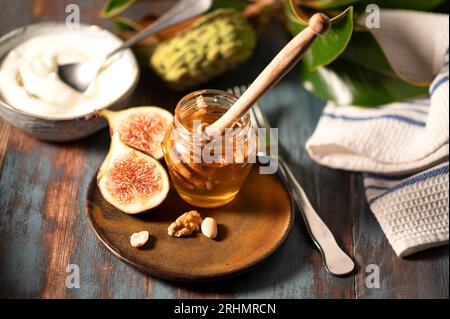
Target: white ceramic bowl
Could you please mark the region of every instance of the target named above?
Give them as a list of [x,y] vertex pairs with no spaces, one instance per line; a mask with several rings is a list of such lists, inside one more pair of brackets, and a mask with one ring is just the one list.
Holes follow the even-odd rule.
[[[40,139],[44,140],[61,142],[75,140],[89,135],[97,131],[106,126],[106,122],[103,118],[85,119],[86,114],[73,117],[58,118],[32,114],[13,107],[5,102],[0,95],[0,116],[14,126],[19,128]],[[0,62],[7,54],[11,50],[21,43],[33,37],[45,34],[53,34],[67,31],[67,27],[64,23],[56,22],[47,22],[27,26],[15,30],[5,35],[0,38]],[[99,105],[96,110],[108,108],[111,109],[121,109],[127,106],[127,103],[135,88],[139,79],[139,70],[137,61],[131,50],[126,50],[121,58],[126,60],[130,65],[130,70],[135,73],[134,80],[123,94],[117,99],[108,105]],[[82,25],[77,29],[81,32],[86,32],[90,35],[106,38],[118,46],[122,43],[122,40],[110,32],[97,26]]]

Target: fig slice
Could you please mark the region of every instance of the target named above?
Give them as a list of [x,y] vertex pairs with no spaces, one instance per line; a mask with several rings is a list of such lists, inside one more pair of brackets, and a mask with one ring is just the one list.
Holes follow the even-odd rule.
[[171,113],[161,108],[153,106],[141,107],[130,108],[122,111],[114,112],[106,109],[99,111],[99,114],[107,119],[110,126],[111,135],[115,132],[119,132],[120,137],[124,143],[131,147],[141,151],[159,160],[163,157],[163,154],[161,146],[166,130],[172,122],[173,118]]
[[122,211],[128,214],[137,214],[146,211],[159,205],[166,197],[169,190],[169,181],[168,176],[163,166],[154,158],[130,147],[123,143],[119,136],[118,131],[112,135],[110,150],[99,170],[97,177],[97,183],[102,195],[107,202]]

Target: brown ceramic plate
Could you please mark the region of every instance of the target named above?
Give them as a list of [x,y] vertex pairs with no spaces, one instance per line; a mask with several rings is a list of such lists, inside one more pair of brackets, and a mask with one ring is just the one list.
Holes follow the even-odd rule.
[[[90,226],[96,236],[116,257],[146,273],[165,279],[180,281],[202,281],[225,278],[241,273],[252,268],[270,255],[282,244],[290,229],[293,219],[292,205],[286,189],[277,175],[260,175],[256,166],[250,174],[235,200],[224,207],[213,209],[194,208],[185,202],[172,189],[165,201],[158,207],[141,215],[128,215],[116,209],[103,199],[97,187],[95,175],[90,184],[87,195],[86,212]],[[181,214],[192,209],[198,210],[204,218],[208,216],[215,218],[218,224],[218,237],[214,240],[209,239],[198,233],[188,238],[173,238],[167,235],[167,226]],[[147,230],[150,234],[149,242],[143,247],[139,249],[132,248],[129,243],[131,233]]]

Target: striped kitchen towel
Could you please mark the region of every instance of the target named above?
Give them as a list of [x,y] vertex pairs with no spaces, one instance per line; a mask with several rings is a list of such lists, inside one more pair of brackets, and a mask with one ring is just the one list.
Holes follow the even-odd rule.
[[[384,233],[398,256],[406,256],[424,249],[449,243],[449,88],[448,15],[446,21],[446,47],[440,53],[441,70],[429,87],[429,98],[404,101],[369,109],[350,106],[339,106],[328,103],[314,133],[306,144],[306,148],[310,156],[319,163],[333,168],[364,172],[365,196]],[[436,51],[429,56],[437,56]],[[436,50],[436,45],[431,48]]]
[[364,174],[365,193],[369,204],[380,225],[398,256],[406,256],[424,249],[442,245],[448,243],[449,237],[449,161],[412,176],[389,176],[370,173]]

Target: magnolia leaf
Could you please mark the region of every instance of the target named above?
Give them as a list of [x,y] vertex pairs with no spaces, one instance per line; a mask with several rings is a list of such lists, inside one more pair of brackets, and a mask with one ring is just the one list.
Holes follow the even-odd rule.
[[333,9],[350,5],[357,2],[362,1],[360,0],[296,0],[298,1],[294,1],[299,5],[301,5],[320,10]]
[[248,3],[244,3],[247,1],[237,0],[213,0],[212,6],[211,7],[209,11],[213,11],[220,8],[233,8],[242,11],[247,7]]
[[402,0],[380,0],[376,1],[370,0],[366,0],[363,2],[377,4],[381,8],[404,9],[423,11],[433,9],[445,2],[447,0],[406,0],[408,1]]
[[117,30],[122,31],[138,31],[142,30],[142,26],[135,22],[130,19],[123,17],[119,16],[112,18],[112,21]]
[[305,88],[312,93],[325,100],[332,101],[339,105],[376,106],[410,98],[427,94],[429,88],[412,85],[395,76],[389,75],[385,73],[367,69],[363,66],[357,64],[352,61],[340,58],[331,64],[325,67],[321,67],[316,70],[311,72],[305,61],[301,62],[301,79]]
[[[305,56],[311,71],[321,66],[325,66],[335,60],[344,50],[350,40],[353,30],[353,7],[349,7],[343,12],[331,19],[332,27],[330,31],[325,35],[317,38]],[[300,15],[293,0],[289,0],[285,7],[288,20],[288,27],[291,33],[295,35],[300,32],[308,26],[308,24]]]
[[427,87],[416,86],[405,81],[396,74],[373,35],[367,31],[357,31],[353,33],[351,41],[341,56],[333,63],[325,67],[321,67],[314,71],[309,67],[307,59],[301,62],[301,78],[306,89],[324,99],[333,101],[340,105],[377,106],[383,104],[427,94]]
[[[139,0],[107,0],[100,14],[101,18],[109,18],[114,17],[120,14],[133,4]],[[209,12],[219,8],[233,8],[237,9],[241,11],[245,9],[248,4],[246,1],[234,0],[212,0],[212,5]]]
[[399,77],[392,67],[377,41],[370,31],[355,31],[349,44],[346,49],[339,58],[344,60],[349,61],[370,71],[380,73],[392,77]]
[[[371,33],[367,31],[358,30],[350,33],[351,39],[341,52],[333,52],[339,59],[334,58],[332,64],[324,63],[321,54],[327,55],[327,44],[329,45],[328,50],[334,51],[336,49],[329,43],[322,43],[322,52],[312,50],[306,54],[301,64],[301,78],[306,89],[325,100],[329,100],[341,105],[375,106],[427,94],[428,88],[410,83],[399,77],[393,69],[380,46]],[[293,9],[287,13],[289,18],[297,28],[297,32],[307,25]],[[410,4],[414,7],[421,5],[425,8],[425,1],[414,0],[410,2],[402,2],[403,7],[408,8]],[[306,1],[301,3],[309,5],[313,2],[328,3],[330,9],[333,2],[337,3],[341,1]],[[359,7],[365,3],[373,3],[374,1],[363,0],[354,3]],[[400,1],[393,0],[387,1],[391,6],[400,5]],[[433,4],[429,3],[430,8],[443,1],[433,0]],[[331,32],[337,27],[334,23]],[[295,9],[291,0],[290,7]]]
[[408,9],[413,10],[430,10],[438,6],[447,0],[296,0],[297,4],[307,7],[312,8],[319,10],[323,10],[334,9],[354,4],[358,5],[360,4],[362,5],[375,4],[382,8]]
[[113,17],[121,13],[130,6],[138,0],[107,0],[107,1],[102,10],[100,14],[101,18],[108,18]]

